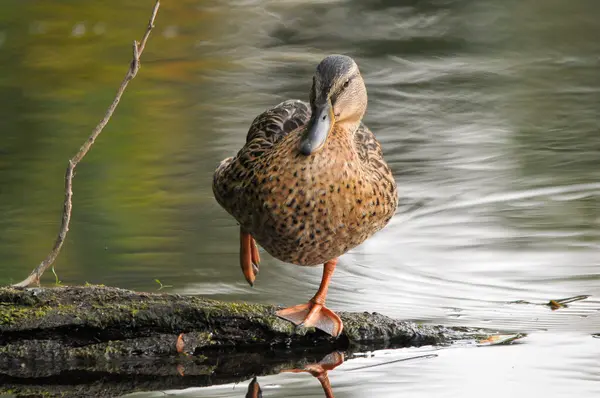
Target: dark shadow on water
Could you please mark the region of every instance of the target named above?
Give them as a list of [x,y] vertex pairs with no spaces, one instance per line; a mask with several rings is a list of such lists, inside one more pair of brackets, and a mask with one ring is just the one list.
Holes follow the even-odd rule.
[[[223,352],[205,356],[182,355],[178,357],[155,360],[140,358],[130,361],[108,361],[96,364],[81,360],[70,363],[54,363],[50,357],[46,361],[38,358],[26,363],[9,366],[2,365],[0,372],[0,393],[11,393],[20,396],[28,396],[32,395],[82,397],[113,397],[141,391],[155,391],[176,390],[194,387],[202,387],[241,382],[252,378],[245,397],[262,397],[262,391],[257,377],[285,373],[307,373],[316,378],[322,385],[325,397],[334,397],[333,390],[327,373],[343,363],[345,359],[354,357],[357,352],[369,349],[373,347],[357,347],[344,352],[334,351],[329,353],[318,350],[301,352],[274,350],[267,352]],[[427,357],[433,357],[437,355],[421,355],[414,357],[404,358],[402,361]],[[365,366],[353,370],[370,368]]]

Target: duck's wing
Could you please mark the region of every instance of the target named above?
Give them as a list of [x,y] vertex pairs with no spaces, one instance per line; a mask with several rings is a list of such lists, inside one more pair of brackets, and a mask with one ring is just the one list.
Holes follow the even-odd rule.
[[239,220],[242,215],[245,198],[240,196],[243,192],[243,187],[249,184],[256,185],[254,179],[254,171],[255,161],[268,151],[279,141],[284,137],[309,121],[311,113],[311,109],[308,103],[298,100],[287,100],[263,112],[254,119],[247,134],[246,143],[241,149],[236,156],[223,160],[215,172],[213,182],[213,191],[218,202],[231,214]]
[[355,147],[362,162],[367,164],[374,161],[379,161],[383,159],[383,154],[381,146],[375,136],[365,124],[361,122],[355,134]]
[[215,172],[213,180],[213,191],[217,202],[240,222],[240,240],[241,244],[240,265],[247,280],[252,286],[258,270],[259,256],[255,241],[245,226],[253,224],[253,209],[264,204],[252,201],[259,196],[255,195],[258,183],[255,171],[263,166],[265,162],[262,156],[284,137],[309,122],[311,111],[310,107],[306,102],[295,100],[287,100],[265,111],[255,118],[247,134],[246,143],[236,156],[223,160]]
[[[382,149],[380,144],[373,133],[361,122],[355,134],[355,145],[362,167],[365,172],[364,175],[368,177],[369,182],[373,188],[373,193],[383,198],[380,211],[389,214],[390,219],[396,209],[398,200],[397,195],[397,187],[394,177],[390,168],[384,159]],[[377,204],[380,205],[380,199],[377,199]]]
[[259,148],[267,149],[280,140],[285,136],[299,127],[308,123],[311,115],[311,109],[309,104],[303,101],[297,100],[287,100],[267,110],[256,117],[252,123],[248,132],[246,141],[248,146],[254,144]]
[[383,157],[382,147],[370,129],[361,122],[355,134],[355,147],[363,168],[372,181],[372,184],[384,187],[384,191],[392,194],[396,202],[396,184],[390,168]]

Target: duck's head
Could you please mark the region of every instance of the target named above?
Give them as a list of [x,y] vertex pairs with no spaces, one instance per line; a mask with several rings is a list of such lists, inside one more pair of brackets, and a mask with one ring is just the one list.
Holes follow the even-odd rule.
[[301,153],[307,156],[312,154],[322,148],[335,125],[354,132],[359,124],[366,110],[367,104],[367,94],[365,85],[356,63],[352,58],[342,55],[330,55],[321,61],[317,67],[313,79],[313,83],[310,94],[310,103],[312,110],[312,116],[307,128],[302,137],[299,149]]

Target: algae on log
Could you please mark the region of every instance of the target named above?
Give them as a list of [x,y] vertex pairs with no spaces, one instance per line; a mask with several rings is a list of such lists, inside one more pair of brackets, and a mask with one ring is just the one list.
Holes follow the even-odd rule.
[[[474,329],[424,325],[395,320],[376,313],[339,313],[345,325],[343,333],[337,340],[318,330],[299,328],[275,316],[276,306],[241,303],[229,303],[189,296],[137,292],[101,286],[81,287],[33,288],[26,289],[0,288],[0,386],[0,393],[17,386],[32,388],[37,384],[68,385],[78,378],[78,384],[69,390],[75,395],[80,388],[89,393],[89,384],[113,383],[106,396],[112,396],[139,389],[196,386],[236,381],[262,374],[276,373],[282,367],[293,367],[299,363],[314,360],[334,350],[350,351],[366,347],[377,348],[449,344],[459,341],[471,341],[488,337],[490,333]],[[187,377],[180,377],[183,368]]]

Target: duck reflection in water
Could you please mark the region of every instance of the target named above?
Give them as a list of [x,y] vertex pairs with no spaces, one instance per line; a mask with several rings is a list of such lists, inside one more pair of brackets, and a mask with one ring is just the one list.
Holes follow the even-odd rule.
[[250,383],[248,387],[247,394],[246,392],[245,398],[262,398],[262,391],[256,377],[254,377]]
[[[321,384],[326,398],[334,398],[334,396],[328,375],[328,371],[333,370],[344,362],[344,354],[340,352],[334,352],[324,357],[324,358],[317,363],[308,364],[301,368],[290,369],[282,370],[282,372],[295,373],[300,373],[305,372],[310,374],[318,380]],[[262,391],[256,377],[255,377],[248,386],[248,390],[246,394],[246,398],[262,398]]]

